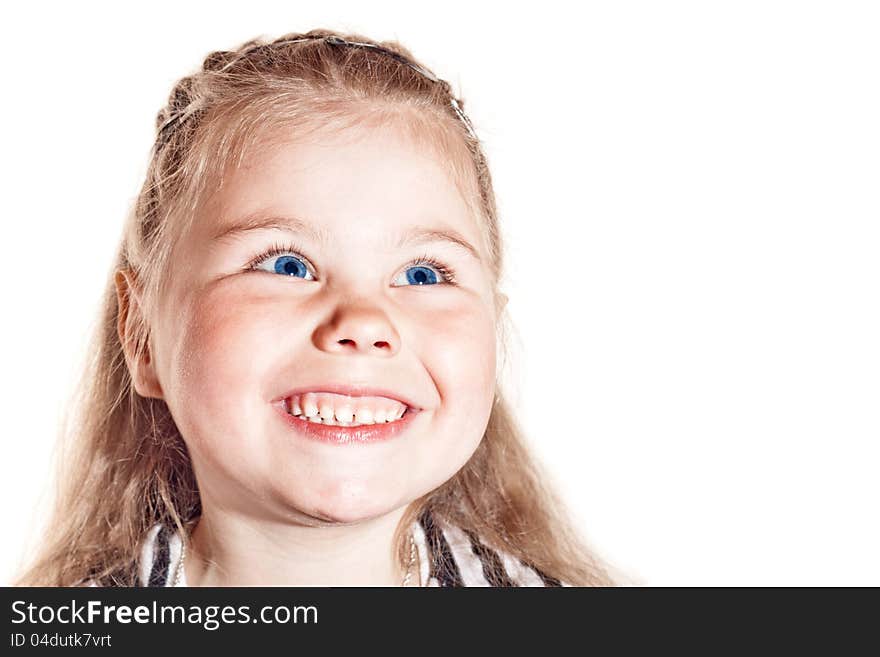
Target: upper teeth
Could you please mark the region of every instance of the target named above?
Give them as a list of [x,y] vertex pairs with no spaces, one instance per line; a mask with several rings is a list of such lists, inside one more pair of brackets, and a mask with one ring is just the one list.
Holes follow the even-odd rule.
[[292,396],[285,401],[288,412],[294,415],[310,421],[328,424],[354,425],[369,424],[379,424],[398,420],[408,408],[398,401],[383,397],[353,397],[331,393],[319,392],[309,392]]

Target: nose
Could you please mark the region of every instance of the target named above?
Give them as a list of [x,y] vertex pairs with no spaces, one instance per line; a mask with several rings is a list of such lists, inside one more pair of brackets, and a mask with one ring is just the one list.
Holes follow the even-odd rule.
[[362,304],[341,306],[329,320],[318,327],[314,335],[314,340],[317,347],[330,353],[360,353],[367,355],[390,357],[398,352],[400,337],[386,314],[376,307]]

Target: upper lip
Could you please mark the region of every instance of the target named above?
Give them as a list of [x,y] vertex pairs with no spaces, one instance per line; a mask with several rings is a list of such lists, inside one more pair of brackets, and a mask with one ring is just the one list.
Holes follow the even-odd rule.
[[294,396],[310,392],[327,392],[354,397],[363,396],[376,396],[383,397],[398,401],[413,411],[423,410],[412,399],[405,395],[390,389],[364,385],[339,384],[335,383],[324,383],[298,387],[283,394],[277,401],[285,400]]

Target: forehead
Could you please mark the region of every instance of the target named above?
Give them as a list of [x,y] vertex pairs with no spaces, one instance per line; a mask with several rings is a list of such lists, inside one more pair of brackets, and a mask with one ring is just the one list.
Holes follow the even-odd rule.
[[343,233],[373,242],[384,234],[390,239],[416,226],[424,228],[444,227],[462,233],[481,250],[481,232],[473,205],[474,191],[454,172],[462,170],[424,142],[390,126],[374,127],[355,126],[342,132],[317,131],[297,140],[292,134],[274,133],[271,142],[265,141],[249,149],[236,167],[226,170],[221,187],[211,196],[199,223],[201,231],[213,236],[221,234],[244,218],[265,214],[299,217],[326,235]]

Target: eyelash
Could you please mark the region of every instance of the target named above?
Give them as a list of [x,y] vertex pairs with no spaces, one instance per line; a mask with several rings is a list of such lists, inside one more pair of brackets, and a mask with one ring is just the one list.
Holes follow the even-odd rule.
[[[245,268],[246,271],[256,270],[257,266],[267,259],[285,254],[294,255],[308,265],[308,259],[301,254],[302,249],[295,244],[287,244],[275,243],[265,251],[252,258]],[[411,261],[404,266],[404,270],[411,267],[427,265],[437,270],[445,280],[441,281],[437,284],[457,285],[456,273],[451,267],[425,254]]]

